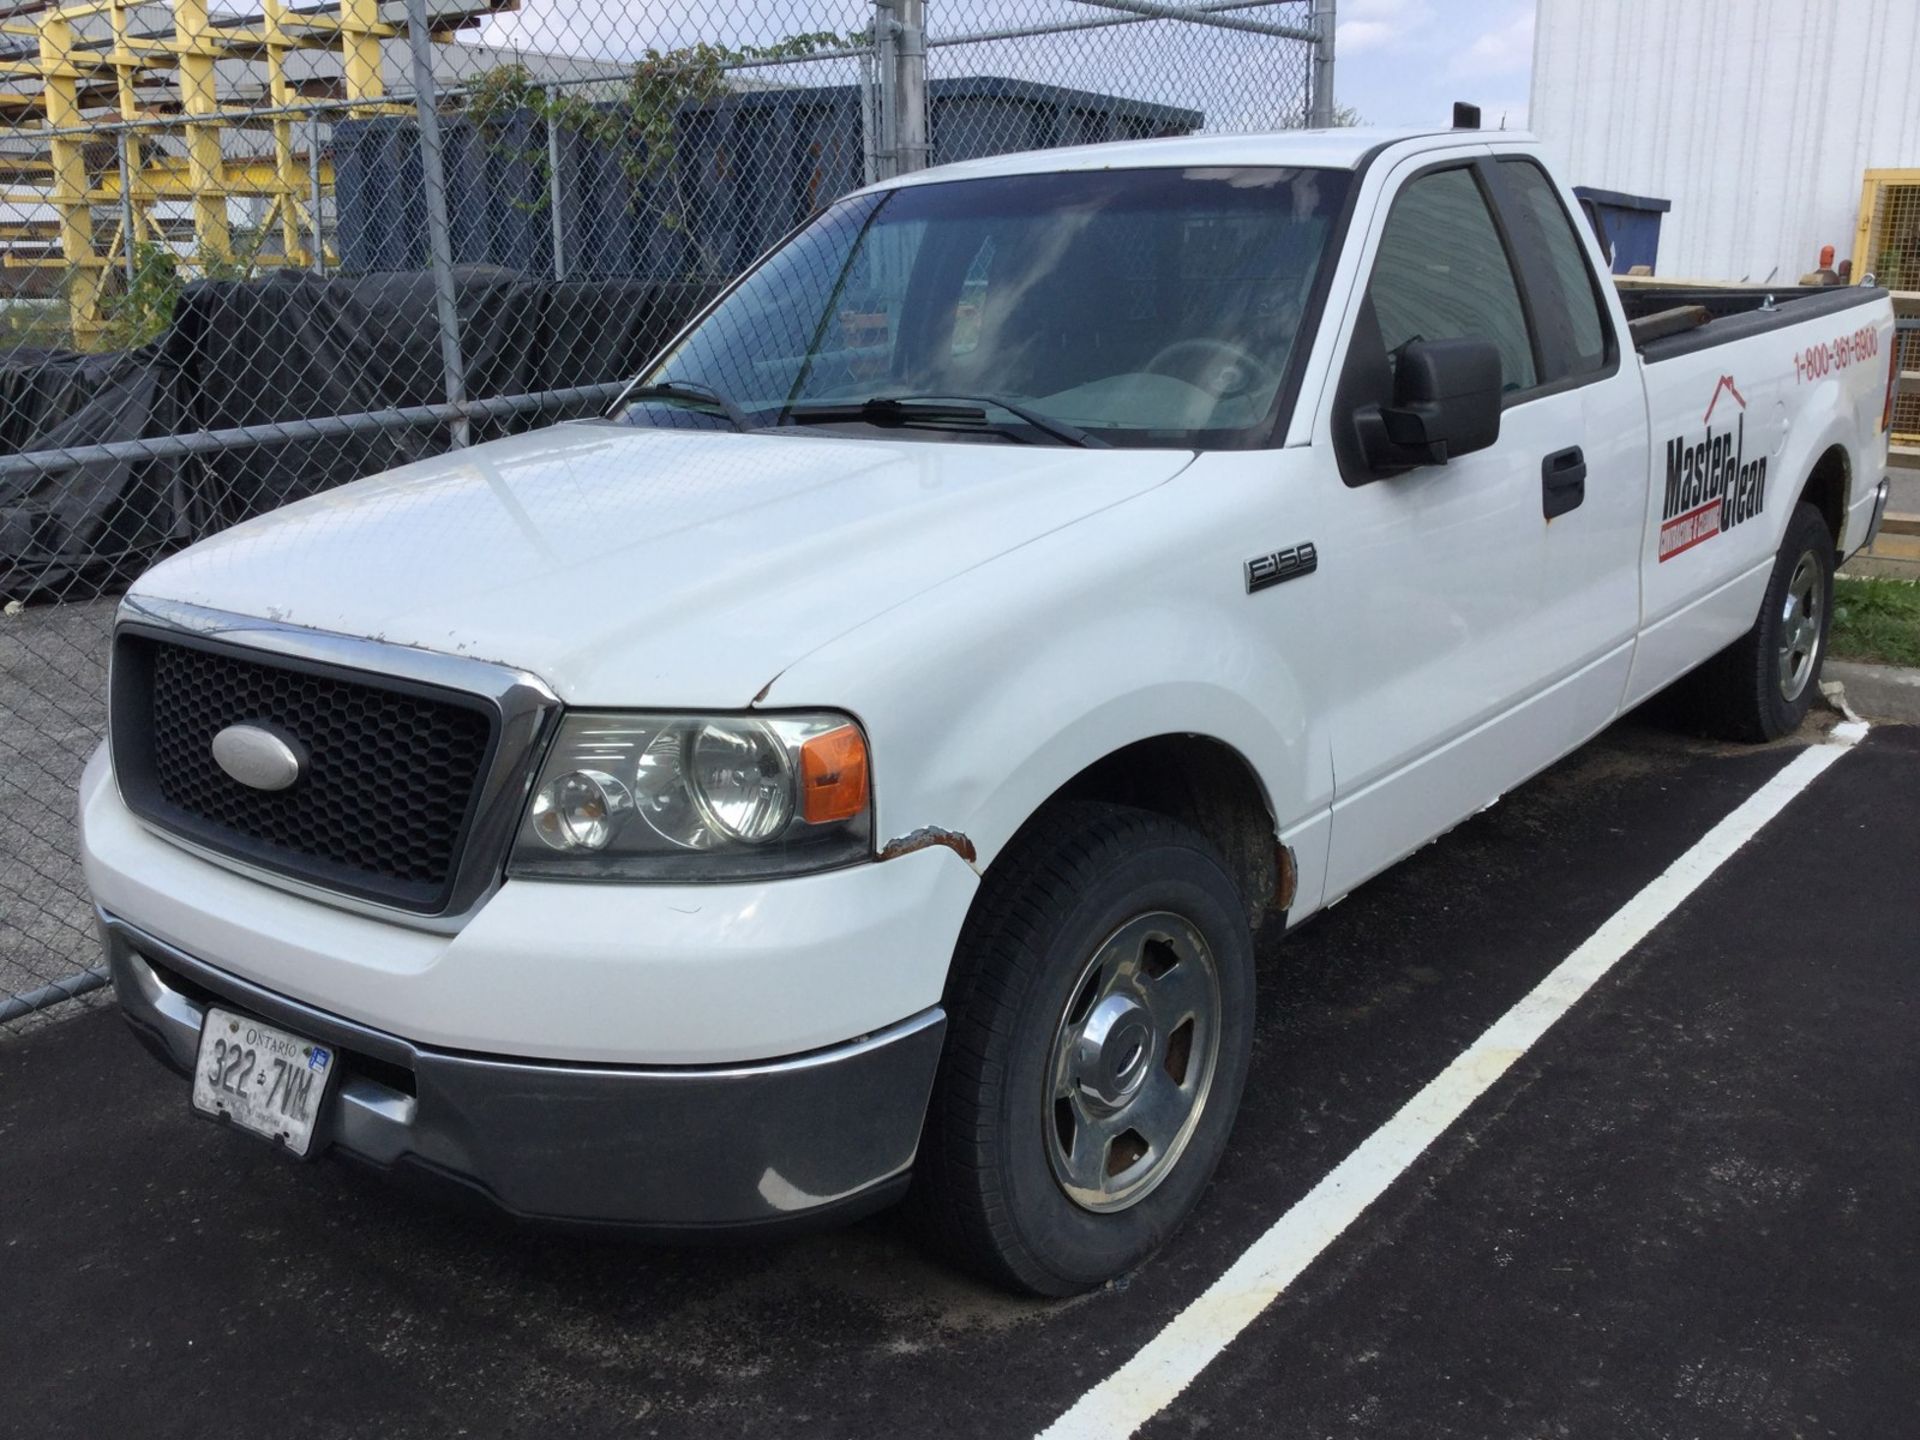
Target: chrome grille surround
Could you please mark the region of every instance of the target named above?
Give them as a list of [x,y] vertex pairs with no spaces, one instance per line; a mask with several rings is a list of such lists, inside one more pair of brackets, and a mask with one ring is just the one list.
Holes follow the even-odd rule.
[[[122,799],[148,830],[216,864],[302,897],[408,926],[446,933],[456,932],[501,884],[507,850],[562,705],[549,687],[533,674],[492,662],[330,632],[168,600],[130,596],[119,607],[110,682],[109,732]],[[246,854],[243,847],[206,842],[161,820],[124,781],[122,759],[130,750],[125,733],[152,697],[135,694],[119,672],[122,634],[160,642],[214,648],[254,665],[274,667],[277,662],[373,690],[442,690],[464,704],[484,707],[492,721],[491,756],[476,781],[465,826],[452,859],[452,877],[430,910],[359,893],[285,862]]]

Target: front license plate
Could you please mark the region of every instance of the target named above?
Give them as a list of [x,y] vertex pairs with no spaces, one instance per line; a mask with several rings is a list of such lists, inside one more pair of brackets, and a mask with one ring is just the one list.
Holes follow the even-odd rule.
[[329,1047],[240,1014],[212,1007],[203,1022],[192,1092],[193,1109],[211,1116],[223,1116],[239,1127],[278,1142],[299,1157],[307,1154],[336,1057]]

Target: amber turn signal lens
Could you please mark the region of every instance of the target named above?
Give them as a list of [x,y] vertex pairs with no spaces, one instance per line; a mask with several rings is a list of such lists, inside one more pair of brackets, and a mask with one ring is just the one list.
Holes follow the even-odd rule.
[[802,813],[806,823],[819,824],[848,820],[865,810],[869,797],[868,757],[864,738],[858,728],[848,724],[803,742],[800,755]]

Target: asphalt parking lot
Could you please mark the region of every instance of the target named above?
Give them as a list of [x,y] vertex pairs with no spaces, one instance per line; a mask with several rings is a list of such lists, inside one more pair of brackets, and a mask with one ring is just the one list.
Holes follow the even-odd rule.
[[[1141,1349],[1282,1216],[1635,895],[1821,736],[1749,751],[1704,744],[1635,717],[1281,942],[1267,936],[1253,1078],[1232,1147],[1197,1218],[1153,1263],[1120,1285],[1066,1304],[1008,1300],[923,1258],[897,1217],[780,1245],[684,1250],[526,1233],[416,1197],[332,1162],[300,1166],[188,1117],[185,1087],[146,1057],[108,1006],[0,1044],[0,1431],[25,1435],[591,1435],[988,1436],[1037,1434]],[[1920,1374],[1920,730],[1881,726],[1829,767],[1630,950],[1140,1432],[1148,1436],[1875,1436],[1913,1433]]]

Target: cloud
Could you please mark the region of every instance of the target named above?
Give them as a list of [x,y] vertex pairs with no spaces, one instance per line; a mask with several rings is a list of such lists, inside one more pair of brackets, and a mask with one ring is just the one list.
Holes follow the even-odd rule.
[[1424,21],[1430,13],[1429,0],[1342,0],[1337,12],[1342,22],[1394,21],[1404,26]]
[[1336,39],[1336,97],[1376,125],[1446,125],[1453,100],[1479,102],[1487,125],[1497,127],[1503,114],[1510,129],[1525,126],[1531,72],[1534,0],[1361,0],[1339,0],[1340,27]]
[[1530,71],[1533,51],[1534,19],[1532,8],[1528,7],[1504,23],[1482,33],[1457,57],[1449,68],[1452,75],[1467,77],[1498,76]]
[[[1509,0],[1477,7],[1481,14],[1465,17],[1457,9],[1443,17],[1435,14],[1427,0],[1348,0],[1340,6],[1335,54],[1345,56],[1375,53],[1452,53],[1443,73],[1452,76],[1477,77],[1518,73],[1530,69],[1533,28],[1532,4]],[[1483,18],[1489,8],[1500,18],[1488,26]]]
[[1400,33],[1396,26],[1386,21],[1361,20],[1339,23],[1336,28],[1335,51],[1336,56],[1355,54],[1382,47],[1397,38]]

